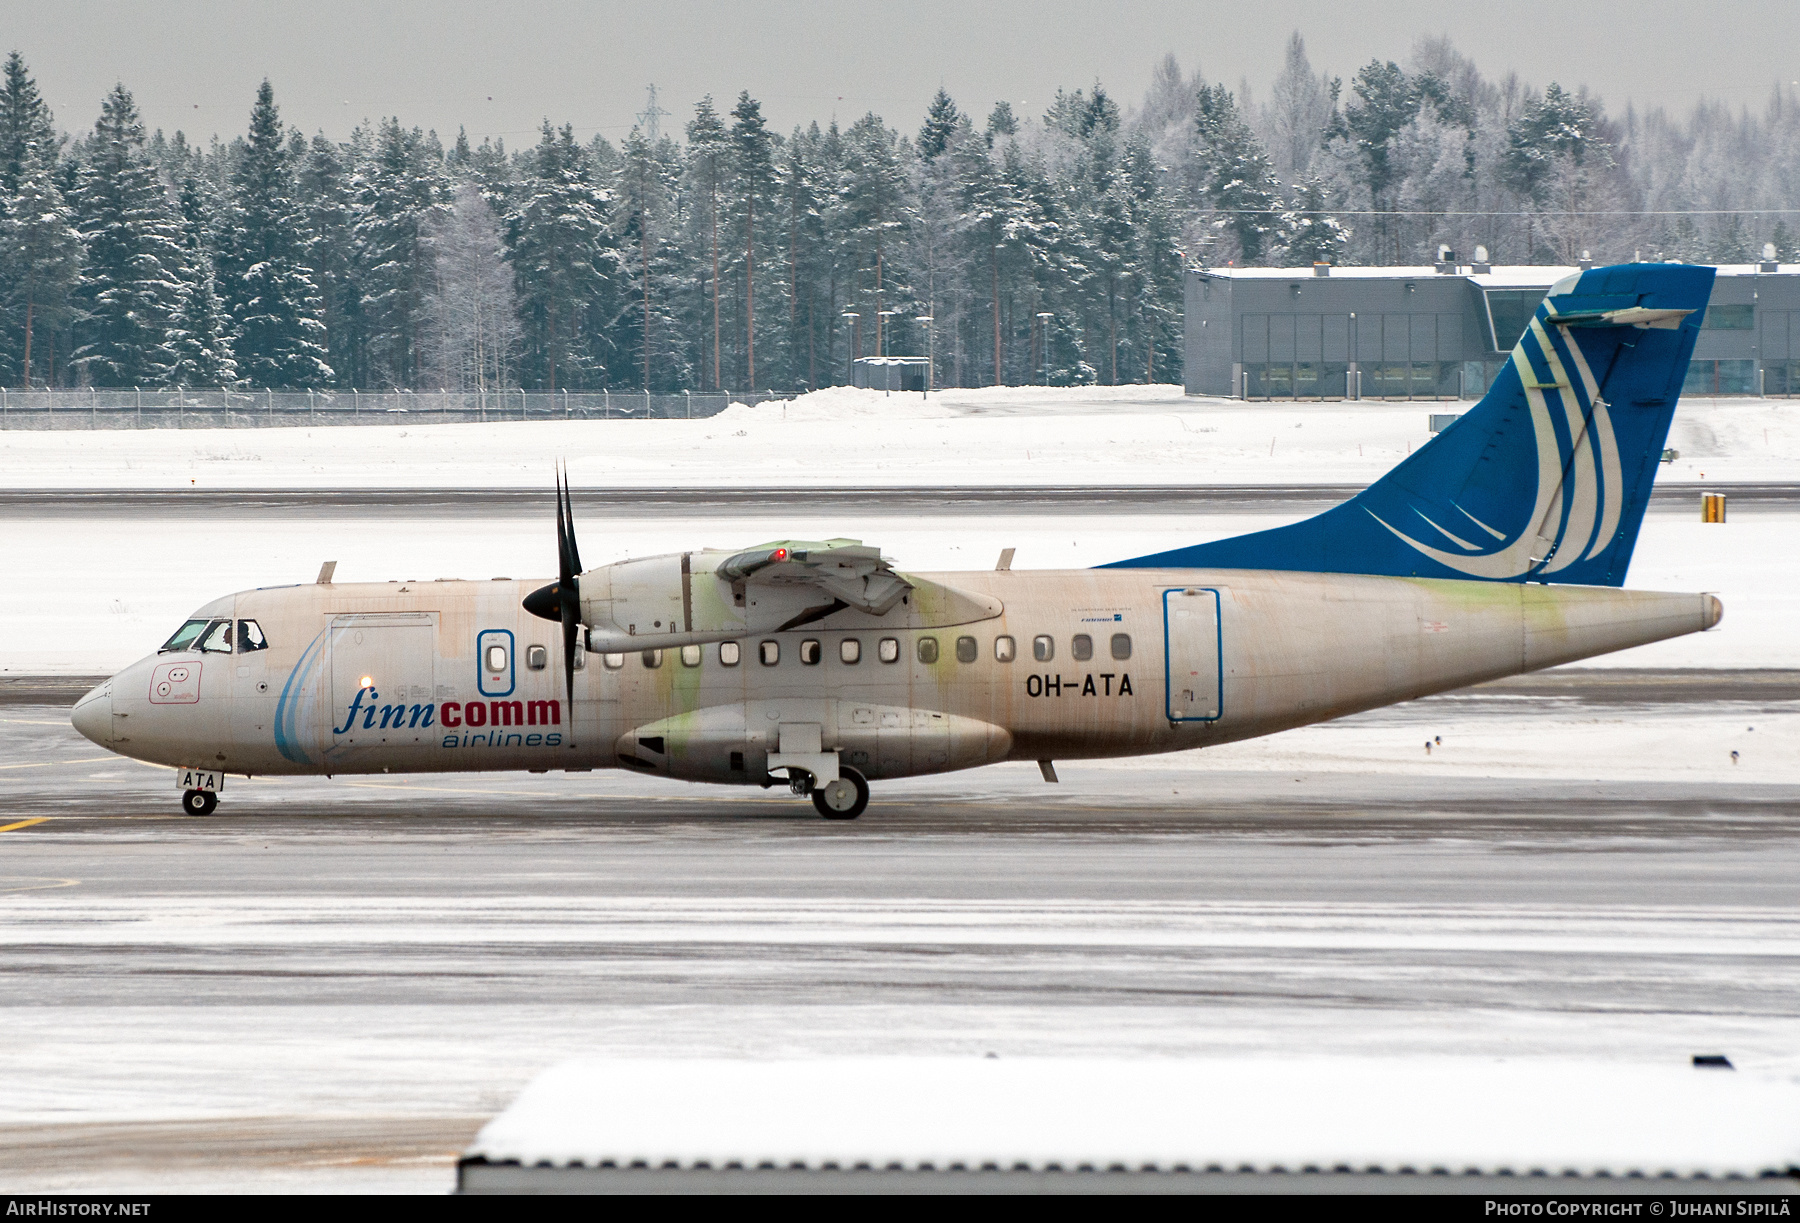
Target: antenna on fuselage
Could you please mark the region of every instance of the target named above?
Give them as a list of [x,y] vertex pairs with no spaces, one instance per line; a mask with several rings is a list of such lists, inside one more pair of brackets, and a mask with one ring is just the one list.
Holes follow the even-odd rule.
[[323,562],[315,584],[326,585],[332,584],[337,562],[334,560]]

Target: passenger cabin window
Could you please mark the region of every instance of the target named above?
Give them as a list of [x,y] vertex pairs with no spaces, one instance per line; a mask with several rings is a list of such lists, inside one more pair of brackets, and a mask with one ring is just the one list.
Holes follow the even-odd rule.
[[232,652],[232,624],[230,620],[220,620],[214,622],[208,630],[199,647],[202,651],[228,653]]
[[682,665],[686,667],[698,667],[702,661],[702,647],[698,645],[689,645],[681,647],[680,654]]
[[1072,658],[1078,661],[1086,661],[1091,659],[1093,655],[1093,645],[1091,637],[1086,634],[1077,634],[1072,638],[1071,645]]
[[646,669],[656,669],[661,667],[663,659],[663,651],[659,649],[646,649],[641,652],[642,663]]
[[267,649],[267,642],[257,622],[253,620],[238,620],[238,629],[237,650],[242,654]]
[[1129,635],[1122,633],[1112,634],[1110,646],[1112,658],[1121,661],[1130,659],[1132,652],[1132,643]]
[[544,670],[548,663],[548,653],[547,648],[541,645],[530,645],[527,652],[527,667],[532,670]]
[[508,648],[502,644],[491,644],[486,648],[484,661],[487,670],[496,674],[506,672],[508,664]]
[[780,646],[778,641],[762,641],[759,647],[761,664],[765,666],[777,666],[780,660]]
[[926,636],[919,638],[917,645],[918,660],[924,664],[934,664],[938,661],[939,653],[938,643],[935,637]]
[[840,661],[847,665],[853,665],[860,662],[861,654],[861,644],[859,639],[848,638],[842,640],[839,647]]
[[1033,641],[1033,658],[1039,662],[1048,662],[1054,658],[1054,643],[1053,638],[1047,635],[1037,635]]
[[816,639],[805,639],[800,644],[800,660],[803,665],[816,665],[822,660],[822,647],[820,641]]
[[625,655],[621,653],[603,653],[602,658],[604,668],[610,670],[618,670],[624,667]]
[[978,657],[979,652],[978,644],[973,636],[962,636],[957,639],[956,646],[956,656],[960,663],[973,663]]
[[878,648],[878,659],[885,664],[897,663],[900,655],[900,647],[897,638],[884,638],[879,641]]
[[732,667],[739,665],[741,653],[739,642],[727,641],[719,644],[719,660],[722,665]]
[[158,652],[177,652],[196,648],[197,642],[211,621],[204,619],[193,619],[185,622],[161,647]]
[[1002,663],[1011,663],[1016,658],[1016,646],[1015,639],[1010,636],[1000,636],[995,639],[994,651],[995,661]]

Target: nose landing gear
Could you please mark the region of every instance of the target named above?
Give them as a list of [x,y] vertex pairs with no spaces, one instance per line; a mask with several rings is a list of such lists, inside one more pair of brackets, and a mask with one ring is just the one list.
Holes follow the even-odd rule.
[[188,790],[183,793],[182,804],[184,813],[191,816],[202,817],[210,815],[217,809],[218,797],[216,793],[197,790]]
[[854,820],[867,808],[871,790],[864,777],[855,769],[840,766],[838,779],[811,790],[811,796],[815,807],[824,818],[832,820]]

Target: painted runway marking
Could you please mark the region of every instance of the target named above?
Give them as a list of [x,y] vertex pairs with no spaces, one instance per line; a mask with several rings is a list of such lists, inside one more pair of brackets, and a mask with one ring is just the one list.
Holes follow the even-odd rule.
[[7,765],[0,765],[0,770],[9,770],[51,766],[56,765],[68,765],[90,763],[115,759],[115,757],[109,755],[105,757],[98,757],[78,758],[69,760],[49,761]]
[[49,890],[78,885],[82,881],[75,879],[48,877],[0,877],[0,893],[35,890]]
[[14,823],[0,826],[0,833],[18,830],[45,822],[52,817],[37,817]]
[[53,721],[5,718],[0,718],[0,723],[23,725],[52,726],[72,728],[72,724],[67,721]]

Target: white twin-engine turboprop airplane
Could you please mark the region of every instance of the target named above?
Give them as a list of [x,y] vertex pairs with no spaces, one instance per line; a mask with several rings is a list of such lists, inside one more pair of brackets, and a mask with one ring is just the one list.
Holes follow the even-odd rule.
[[1712,627],[1722,612],[1713,596],[1621,590],[1712,279],[1711,268],[1642,264],[1588,270],[1555,285],[1482,402],[1389,474],[1346,504],[1288,527],[1071,572],[906,573],[857,540],[784,541],[735,552],[702,550],[581,569],[567,484],[558,488],[559,579],[538,589],[513,580],[293,586],[232,594],[201,607],[159,650],[88,693],[71,714],[80,733],[115,752],[177,768],[187,812],[211,813],[224,776],[621,768],[683,780],[765,786],[784,781],[828,818],[854,819],[867,805],[870,782],[1031,759],[1054,781],[1053,760],[1166,753],[1237,740]]

